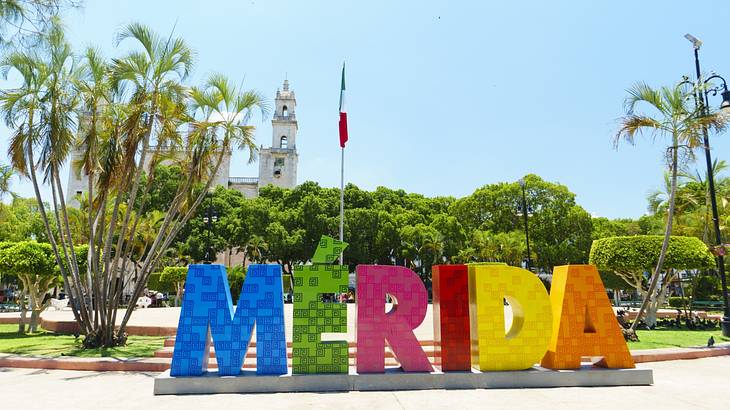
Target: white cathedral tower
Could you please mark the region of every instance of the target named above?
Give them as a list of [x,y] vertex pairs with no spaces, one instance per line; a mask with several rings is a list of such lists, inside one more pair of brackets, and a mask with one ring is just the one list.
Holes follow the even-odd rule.
[[284,188],[294,188],[297,184],[297,176],[298,154],[296,148],[296,142],[298,127],[296,116],[296,100],[295,93],[289,89],[289,82],[285,79],[282,89],[276,91],[275,106],[272,121],[272,138],[271,147],[267,148],[261,146],[259,152],[259,173],[258,178],[244,177],[229,177],[228,186],[241,192],[248,197],[256,197],[259,189],[268,185]]
[[296,117],[296,100],[294,92],[289,90],[289,82],[285,79],[282,90],[277,90],[275,102],[275,110],[272,120],[272,144],[270,148],[261,148],[259,158],[259,188],[269,184],[284,188],[294,188],[297,183],[297,171],[298,155],[296,149],[296,140],[298,128]]

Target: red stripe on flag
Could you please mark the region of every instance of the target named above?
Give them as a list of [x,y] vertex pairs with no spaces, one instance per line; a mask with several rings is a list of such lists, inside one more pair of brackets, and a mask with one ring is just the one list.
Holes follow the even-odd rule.
[[347,114],[346,112],[345,112],[340,112],[339,127],[339,131],[340,145],[343,149],[348,139]]

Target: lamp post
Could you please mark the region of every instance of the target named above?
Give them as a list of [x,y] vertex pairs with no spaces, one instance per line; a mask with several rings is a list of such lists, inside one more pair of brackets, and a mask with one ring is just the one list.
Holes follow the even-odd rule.
[[204,261],[205,264],[211,264],[215,259],[213,256],[214,252],[211,246],[211,238],[213,223],[217,222],[217,215],[214,210],[212,205],[212,196],[209,192],[205,195],[208,199],[208,205],[202,221],[206,224],[206,247]]
[[526,266],[527,270],[531,270],[531,258],[529,236],[528,213],[527,203],[526,198],[526,184],[524,178],[520,178],[519,182],[522,192],[522,211],[524,223],[524,227],[526,244],[526,250],[527,254],[526,261]]
[[[719,221],[710,148],[708,131],[706,127],[703,131],[703,142],[706,162],[708,187],[711,201],[712,217],[715,239],[715,253],[717,260],[717,266],[721,281],[724,309],[721,323],[722,333],[725,337],[730,337],[730,306],[728,300],[727,284],[724,261],[725,250],[723,244]],[[696,75],[696,81],[694,85],[695,95],[699,110],[702,115],[709,115],[709,94],[716,96],[719,92],[723,98],[719,109],[730,113],[730,95],[725,78],[713,73],[706,79],[702,79],[699,57],[699,50],[703,42],[689,34],[684,36],[693,44]],[[722,80],[722,86],[708,88],[704,87],[715,79]]]

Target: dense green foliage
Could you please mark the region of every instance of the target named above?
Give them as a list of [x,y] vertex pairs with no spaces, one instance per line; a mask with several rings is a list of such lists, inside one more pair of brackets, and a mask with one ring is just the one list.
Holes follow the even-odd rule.
[[[487,184],[466,198],[438,197],[430,198],[417,194],[381,187],[370,193],[350,183],[345,188],[345,237],[349,245],[344,262],[351,266],[368,263],[395,264],[411,267],[428,282],[432,264],[439,263],[489,261],[501,261],[518,266],[526,255],[521,209],[521,191],[518,183]],[[175,255],[168,264],[203,260],[208,242],[217,253],[229,250],[242,253],[250,261],[277,261],[283,265],[285,273],[290,273],[294,264],[307,262],[321,235],[337,236],[339,219],[339,191],[334,188],[324,188],[313,182],[306,182],[291,190],[269,186],[261,189],[258,199],[246,199],[240,193],[219,186],[202,204],[196,215],[178,235]],[[593,233],[590,215],[575,203],[573,194],[564,186],[544,181],[535,175],[529,175],[526,180],[533,264],[549,272],[555,264],[586,263]],[[164,198],[174,187],[163,176],[173,179],[178,171],[160,165],[156,177],[159,182],[149,192],[151,208],[162,208],[154,198]],[[210,232],[203,218],[209,211],[218,217]]]

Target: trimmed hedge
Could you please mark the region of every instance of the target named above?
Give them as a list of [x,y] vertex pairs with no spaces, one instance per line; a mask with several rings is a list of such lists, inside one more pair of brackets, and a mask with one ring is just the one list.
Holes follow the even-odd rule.
[[[599,270],[607,270],[623,272],[631,272],[652,271],[656,265],[661,248],[663,237],[659,235],[639,235],[635,236],[623,236],[603,238],[593,241],[589,257],[589,263],[596,265]],[[707,247],[700,239],[693,237],[671,236],[665,261],[664,268],[683,269],[705,269],[713,267],[715,263],[714,259]]]
[[159,280],[160,285],[164,287],[169,287],[174,290],[178,282],[185,282],[187,274],[188,268],[184,266],[183,267],[173,266],[168,266],[163,269],[160,275]]
[[[683,303],[683,298],[681,297],[669,297],[668,299],[668,303],[670,307],[675,308],[681,308],[684,306]],[[689,299],[685,299],[687,304],[688,302],[689,304]]]

